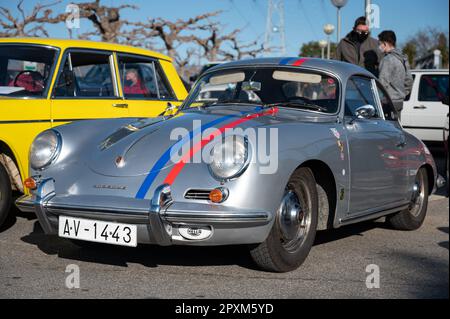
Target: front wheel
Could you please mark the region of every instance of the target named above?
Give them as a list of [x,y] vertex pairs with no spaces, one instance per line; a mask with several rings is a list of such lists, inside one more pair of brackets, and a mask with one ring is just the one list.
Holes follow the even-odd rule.
[[309,168],[300,168],[293,175],[289,181],[275,218],[274,224],[269,235],[265,241],[250,250],[251,256],[258,266],[267,271],[280,272],[288,272],[297,269],[304,261],[308,255],[314,242],[318,220],[318,194],[313,173]]
[[8,215],[10,208],[12,200],[12,191],[9,176],[6,171],[2,164],[0,164],[0,228]]
[[427,211],[429,191],[427,172],[425,168],[421,168],[417,173],[414,185],[410,203],[408,208],[393,215],[387,217],[387,223],[395,229],[402,230],[416,230],[421,227],[425,219]]

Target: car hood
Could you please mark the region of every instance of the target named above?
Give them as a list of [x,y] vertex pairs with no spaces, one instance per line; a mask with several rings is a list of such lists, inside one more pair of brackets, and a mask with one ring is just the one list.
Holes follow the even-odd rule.
[[[184,144],[183,150],[189,149],[194,143],[200,141],[200,135],[196,134],[206,128],[219,128],[229,123],[246,117],[263,112],[259,107],[242,106],[228,107],[216,107],[203,110],[189,110],[174,117],[167,119],[161,117],[152,119],[140,119],[129,124],[123,126],[107,137],[87,156],[87,165],[96,173],[108,176],[138,176],[147,174],[159,160],[158,170],[163,170],[176,164],[170,159],[171,151],[178,149],[179,145]],[[269,117],[255,117],[239,127],[259,126],[268,124],[276,119],[272,116]]]
[[157,172],[168,168],[176,164],[172,159],[171,155],[176,154],[180,156],[201,140],[201,134],[197,134],[207,129],[218,129],[232,123],[237,123],[236,127],[244,129],[251,127],[271,126],[283,123],[316,122],[324,122],[335,121],[335,117],[317,115],[306,112],[272,109],[264,109],[258,106],[245,105],[224,106],[216,106],[200,110],[190,109],[171,118],[167,119],[161,117],[152,119],[141,119],[122,127],[107,137],[89,153],[86,164],[96,173],[107,176],[126,177],[146,175],[151,171]]

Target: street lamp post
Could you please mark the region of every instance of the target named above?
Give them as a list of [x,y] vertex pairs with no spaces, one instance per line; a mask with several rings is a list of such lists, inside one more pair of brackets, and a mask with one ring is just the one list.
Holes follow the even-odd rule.
[[335,29],[335,26],[331,24],[326,24],[324,27],[324,31],[327,36],[327,59],[330,59],[331,57],[331,41],[330,37],[333,33]]
[[326,40],[320,40],[319,42],[319,46],[321,49],[321,58],[324,59],[325,59],[325,48],[327,47],[328,43],[328,41]]
[[341,35],[341,8],[345,6],[347,4],[348,0],[331,0],[332,4],[337,8],[337,43],[339,43]]

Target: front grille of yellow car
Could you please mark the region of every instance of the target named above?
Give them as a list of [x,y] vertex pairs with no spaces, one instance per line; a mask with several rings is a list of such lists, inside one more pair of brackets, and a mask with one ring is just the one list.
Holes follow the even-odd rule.
[[211,191],[211,190],[210,190],[191,189],[186,192],[184,197],[187,199],[194,200],[209,200],[209,195]]

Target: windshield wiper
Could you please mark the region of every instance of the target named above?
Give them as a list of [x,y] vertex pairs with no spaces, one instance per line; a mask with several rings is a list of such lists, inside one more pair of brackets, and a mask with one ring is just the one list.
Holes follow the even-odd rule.
[[218,105],[225,104],[244,104],[257,105],[261,105],[262,103],[247,101],[246,102],[239,100],[226,100],[222,101],[217,101],[204,103],[201,107],[206,107]]
[[294,107],[308,109],[316,111],[325,112],[327,111],[327,109],[321,106],[315,104],[302,101],[288,101],[286,102],[281,102],[270,104],[264,105],[264,107],[272,107],[276,106],[289,107]]

